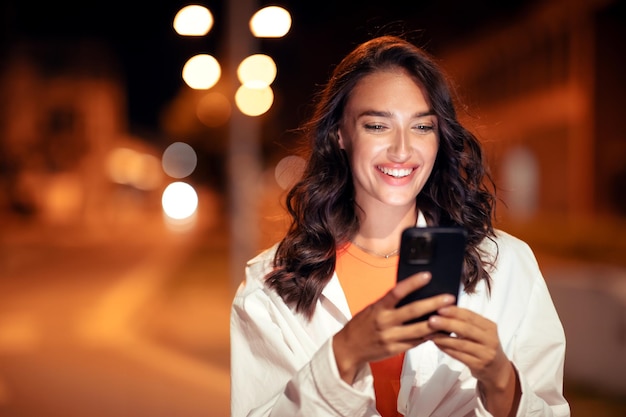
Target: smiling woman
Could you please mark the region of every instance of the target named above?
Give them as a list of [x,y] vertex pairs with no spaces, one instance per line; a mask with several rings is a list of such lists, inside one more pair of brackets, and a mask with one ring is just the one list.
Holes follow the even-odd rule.
[[[283,240],[247,263],[246,276],[233,300],[231,318],[231,414],[265,416],[321,415],[328,416],[417,416],[426,415],[467,416],[569,416],[569,407],[562,386],[565,340],[563,329],[534,256],[525,243],[491,226],[494,198],[479,141],[456,118],[453,96],[444,75],[429,55],[402,38],[384,35],[359,45],[338,64],[318,98],[314,113],[303,131],[308,141],[308,159],[301,178],[288,192],[286,202],[291,224]],[[461,275],[462,291],[458,294],[442,294],[404,304],[399,300],[430,282],[430,273],[415,274],[397,283],[398,247],[403,230],[417,226],[462,228],[468,236]]]

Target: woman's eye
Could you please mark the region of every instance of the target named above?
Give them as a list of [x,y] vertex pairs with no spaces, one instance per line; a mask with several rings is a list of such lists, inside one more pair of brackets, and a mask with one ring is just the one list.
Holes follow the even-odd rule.
[[366,124],[365,127],[366,130],[375,131],[380,131],[384,129],[384,126],[381,124]]
[[434,129],[434,125],[430,124],[420,124],[416,126],[416,129],[419,133],[424,134],[430,133]]

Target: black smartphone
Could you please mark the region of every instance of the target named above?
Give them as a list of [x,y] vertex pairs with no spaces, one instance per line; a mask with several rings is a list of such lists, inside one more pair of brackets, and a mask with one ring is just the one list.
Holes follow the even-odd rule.
[[[411,302],[445,293],[451,294],[458,298],[461,282],[461,275],[466,245],[467,235],[465,229],[458,227],[409,227],[402,232],[397,278],[398,282],[420,272],[429,271],[432,277],[429,283],[423,287],[409,294],[398,303],[396,308]],[[436,312],[432,312],[406,322],[411,323],[425,320]]]

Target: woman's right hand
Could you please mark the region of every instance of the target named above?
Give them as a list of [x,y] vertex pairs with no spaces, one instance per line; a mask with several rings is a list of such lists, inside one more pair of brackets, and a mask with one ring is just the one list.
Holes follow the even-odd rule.
[[426,338],[437,331],[429,326],[427,321],[410,324],[403,324],[409,320],[454,303],[454,296],[447,294],[440,295],[411,303],[398,308],[395,307],[400,300],[411,292],[426,285],[432,276],[426,272],[414,275],[400,282],[380,299],[355,315],[333,338],[333,348],[340,375],[345,382],[351,385],[360,368],[369,362],[381,360],[403,352],[424,342]]

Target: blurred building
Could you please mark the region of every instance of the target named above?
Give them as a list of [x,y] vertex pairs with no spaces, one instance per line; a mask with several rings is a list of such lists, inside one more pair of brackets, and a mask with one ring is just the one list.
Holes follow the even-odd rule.
[[[467,120],[485,143],[501,199],[507,204],[496,213],[504,221],[525,226],[521,237],[529,239],[529,224],[547,240],[556,235],[561,241],[578,242],[586,240],[600,248],[621,239],[615,221],[626,224],[626,136],[620,125],[620,99],[626,95],[624,44],[624,2],[619,0],[529,1],[526,12],[509,21],[485,25],[482,36],[467,38],[443,54],[437,53],[473,109]],[[122,215],[121,202],[151,193],[135,181],[115,182],[108,172],[110,151],[118,147],[132,148],[142,154],[157,155],[147,142],[128,137],[125,83],[116,66],[116,57],[103,45],[77,40],[70,44],[45,41],[12,44],[0,70],[0,209],[57,220],[99,218],[111,205],[110,216]],[[187,111],[188,124],[178,119],[169,124],[179,129],[191,125],[187,132],[165,132],[212,147],[205,152],[217,162],[204,165],[221,168],[225,141],[206,141],[206,129],[196,128],[195,112]],[[596,232],[600,218],[616,236],[598,235],[589,241],[588,230]],[[270,141],[273,145],[280,133],[272,131]],[[158,204],[157,192],[150,194],[150,201]],[[217,177],[212,170],[205,177]]]
[[502,217],[515,221],[545,220],[572,223],[603,217],[626,217],[626,134],[621,127],[620,103],[626,92],[624,41],[626,32],[623,3],[609,0],[583,0],[569,1],[553,0],[538,2],[514,23],[487,31],[482,36],[460,44],[443,57],[443,63],[460,86],[462,95],[471,98],[470,106],[477,116],[470,115],[470,121],[487,147],[493,172],[507,207],[499,211]]
[[[0,209],[54,223],[101,223],[107,220],[107,214],[118,217],[124,214],[129,193],[137,193],[137,183],[115,183],[114,179],[120,177],[120,169],[130,171],[135,163],[128,157],[121,167],[111,167],[112,150],[122,147],[143,154],[157,154],[145,141],[130,138],[128,134],[124,84],[116,65],[116,57],[103,45],[94,41],[32,41],[17,43],[8,51],[0,77]],[[117,168],[117,175],[109,171]],[[129,207],[137,205],[135,200]]]
[[[484,36],[468,40],[443,56],[443,64],[458,83],[462,97],[468,102],[471,111],[465,116],[486,146],[487,154],[503,204],[498,205],[499,226],[526,240],[538,254],[567,337],[567,347],[565,367],[566,397],[575,401],[574,391],[612,394],[622,404],[626,392],[624,344],[625,285],[626,221],[626,133],[623,128],[622,101],[626,97],[625,18],[624,2],[606,0],[538,1],[513,23],[486,30]],[[605,403],[598,399],[598,405],[590,407],[589,415],[599,415]],[[580,415],[585,414],[584,405],[573,401],[572,405]]]

